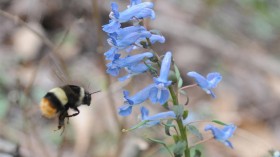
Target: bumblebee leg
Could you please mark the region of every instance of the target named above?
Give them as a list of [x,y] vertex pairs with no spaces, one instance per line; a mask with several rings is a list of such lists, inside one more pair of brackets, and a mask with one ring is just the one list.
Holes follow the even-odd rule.
[[73,109],[78,112],[71,115],[67,115],[66,117],[70,117],[77,116],[80,112],[78,108],[76,107],[77,108],[73,108]]
[[67,118],[67,124],[69,124],[69,117],[65,117]]
[[62,128],[63,126],[64,128],[64,120],[68,115],[67,110],[62,112],[61,112],[59,116],[59,121],[58,130]]

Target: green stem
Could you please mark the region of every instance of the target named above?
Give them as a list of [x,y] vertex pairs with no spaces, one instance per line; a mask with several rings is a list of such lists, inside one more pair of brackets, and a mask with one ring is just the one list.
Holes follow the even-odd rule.
[[[188,146],[188,142],[186,129],[183,124],[183,122],[181,118],[177,119],[176,121],[178,125],[182,141],[183,140],[185,140],[186,144],[186,148],[184,152],[185,157],[190,157],[190,150]],[[172,98],[173,104],[174,105],[179,105],[178,99],[176,94],[172,86],[170,86],[168,87]]]
[[[180,134],[181,136],[180,138],[186,142],[186,148],[184,152],[185,157],[190,157],[190,150],[188,146],[187,132],[186,131],[185,127],[184,127],[182,119],[177,118],[176,121],[178,125]],[[174,105],[179,105],[178,98],[172,86],[170,86],[168,87],[172,98],[173,104]],[[146,38],[148,45],[147,45],[148,47],[146,48],[149,48],[156,58],[157,59],[157,63],[158,67],[161,67],[160,58],[157,53],[155,53],[151,47],[152,45],[149,39],[150,38]]]

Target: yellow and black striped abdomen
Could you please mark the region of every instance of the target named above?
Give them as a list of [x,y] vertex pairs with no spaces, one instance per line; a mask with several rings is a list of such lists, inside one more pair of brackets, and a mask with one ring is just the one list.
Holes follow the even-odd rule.
[[65,105],[67,104],[68,100],[68,99],[63,89],[62,89],[58,87],[58,88],[51,89],[42,99],[40,103],[40,108],[43,116],[47,117],[48,118],[52,118],[57,115],[56,114],[56,113],[63,110]]

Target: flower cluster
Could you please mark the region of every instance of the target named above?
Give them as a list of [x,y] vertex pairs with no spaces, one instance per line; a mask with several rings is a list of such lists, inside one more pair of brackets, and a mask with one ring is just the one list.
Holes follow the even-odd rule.
[[[198,73],[193,71],[186,74],[195,79],[196,84],[187,86],[181,88],[180,81],[182,82],[179,72],[173,61],[173,55],[169,50],[160,58],[152,49],[152,45],[157,42],[164,43],[165,39],[162,35],[154,33],[156,31],[149,31],[142,25],[142,21],[147,18],[152,20],[155,19],[155,13],[153,9],[154,5],[152,2],[143,2],[140,0],[130,0],[130,4],[124,11],[119,11],[117,3],[112,3],[109,23],[103,26],[103,31],[107,33],[108,37],[107,42],[111,47],[108,51],[104,53],[105,59],[108,60],[106,72],[112,76],[118,77],[119,81],[123,81],[135,75],[142,74],[148,71],[154,74],[153,82],[143,88],[138,92],[132,95],[126,90],[123,91],[123,95],[124,101],[123,105],[118,108],[118,114],[121,116],[129,116],[135,106],[140,106],[141,120],[137,128],[144,127],[150,127],[156,125],[165,120],[174,120],[177,122],[180,132],[180,138],[188,138],[182,134],[187,134],[186,128],[188,124],[183,123],[186,119],[188,114],[188,110],[184,110],[184,106],[179,104],[177,96],[178,96],[180,90],[194,86],[198,86],[208,94],[209,94],[214,98],[216,97],[212,89],[216,87],[218,83],[222,80],[222,76],[218,72],[209,73],[206,78]],[[227,146],[232,148],[232,144],[228,140],[232,135],[237,126],[232,125],[228,125],[223,129],[221,130],[211,125],[205,126],[205,131],[211,130],[216,140],[223,142]],[[172,98],[172,102],[174,106],[173,110],[158,113],[153,115],[149,115],[149,110],[140,104],[148,100],[153,104],[167,105],[170,98]],[[175,71],[177,81],[172,82],[169,78],[172,67]],[[123,76],[119,76],[122,71],[128,73]],[[174,92],[175,83],[178,90]],[[187,147],[185,154],[189,153]],[[181,140],[175,140],[176,143]],[[188,139],[180,139],[184,141]],[[138,49],[136,54],[135,50]],[[124,23],[126,27],[123,26]]]
[[158,77],[154,78],[154,82],[143,89],[139,91],[139,92],[132,96],[129,96],[129,92],[128,91],[124,91],[124,97],[125,101],[123,105],[119,108],[119,114],[122,116],[127,116],[131,114],[132,108],[134,106],[142,103],[148,99],[154,104],[159,103],[162,105],[168,101],[170,95],[168,90],[167,87],[171,85],[171,81],[169,79],[168,81],[168,76],[170,68],[171,63],[172,53],[168,51],[165,55],[161,65],[160,74]]
[[[148,69],[149,61],[145,61],[154,55],[150,52],[140,53],[142,54],[131,55],[130,52],[135,49],[143,48],[144,45],[147,45],[147,39],[151,43],[155,43],[157,42],[164,43],[165,39],[162,35],[154,34],[150,31],[149,31],[144,27],[140,25],[141,21],[145,18],[155,19],[155,14],[153,10],[153,6],[154,6],[152,2],[143,2],[143,3],[139,0],[132,0],[128,8],[121,12],[119,11],[117,3],[112,2],[111,7],[110,19],[109,24],[103,25],[103,29],[108,35],[107,43],[112,47],[108,51],[104,53],[106,60],[112,61],[107,64],[107,73],[113,76],[118,76],[121,69],[127,70],[127,75],[119,78],[120,81],[124,81],[134,75],[140,74],[146,72]],[[122,23],[127,23],[131,25],[127,27],[121,27]],[[126,53],[122,53],[122,51],[126,51]]]
[[[107,33],[109,38],[107,40],[111,47],[108,51],[104,53],[106,60],[110,61],[107,65],[107,73],[115,77],[119,75],[121,70],[124,69],[128,74],[119,78],[120,81],[124,81],[132,76],[146,72],[151,64],[150,58],[154,57],[153,52],[145,52],[138,54],[131,55],[131,52],[136,49],[145,48],[145,45],[157,43],[165,43],[165,39],[162,35],[155,34],[140,25],[141,21],[146,18],[155,19],[155,15],[152,2],[142,2],[139,0],[131,0],[130,4],[127,9],[119,13],[118,5],[114,2],[111,4],[110,23],[103,26],[103,30]],[[161,64],[160,75],[154,78],[154,82],[143,89],[131,97],[128,91],[124,91],[124,105],[119,108],[119,114],[122,116],[126,116],[130,115],[133,106],[142,103],[148,99],[153,103],[158,103],[163,104],[169,99],[169,92],[167,88],[172,82],[168,79],[169,70],[171,65],[172,53],[167,51]],[[122,27],[122,23],[133,24],[127,27]]]

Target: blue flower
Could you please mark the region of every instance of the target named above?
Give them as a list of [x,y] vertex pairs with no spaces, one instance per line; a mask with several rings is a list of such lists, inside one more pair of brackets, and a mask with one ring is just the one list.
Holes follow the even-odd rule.
[[127,116],[131,114],[132,110],[132,107],[135,105],[140,104],[147,100],[149,97],[150,90],[152,86],[153,85],[150,85],[148,86],[137,93],[133,96],[129,96],[129,92],[128,91],[124,91],[123,93],[124,97],[124,105],[120,106],[118,110],[119,115],[123,116]]
[[149,38],[152,45],[153,44],[156,42],[163,43],[165,42],[165,37],[161,35],[159,35],[151,34],[153,35]]
[[120,18],[119,17],[118,7],[117,3],[113,2],[111,4],[111,9],[112,11],[109,16],[110,16],[111,20],[108,22],[110,23],[102,26],[103,27],[102,30],[108,33],[112,33],[116,31],[117,29],[121,27],[121,25],[119,21],[115,20],[116,19]]
[[169,92],[167,88],[172,82],[169,79],[168,81],[168,76],[171,64],[172,53],[171,52],[167,52],[165,55],[161,65],[160,74],[161,75],[157,78],[154,78],[154,87],[151,89],[150,94],[150,99],[152,103],[160,103],[161,105],[165,103],[168,100],[169,96]]
[[138,55],[129,56],[125,58],[120,58],[120,55],[118,54],[115,55],[113,60],[105,66],[107,66],[107,68],[106,72],[113,76],[117,76],[118,75],[121,68],[133,66],[139,64],[145,58],[149,58],[153,57],[153,54],[149,52],[144,52],[146,53],[136,54]]
[[123,49],[128,47],[132,45],[140,38],[149,38],[151,35],[152,34],[148,31],[145,30],[143,31],[132,32],[123,37],[123,38],[116,40],[114,38],[110,38],[110,41],[111,39],[113,44],[114,42],[114,46],[118,47],[119,49]]
[[209,94],[214,98],[216,97],[214,93],[213,93],[211,89],[216,87],[218,83],[222,80],[222,76],[217,72],[209,73],[206,78],[196,72],[192,71],[193,72],[188,72],[187,75],[194,78],[195,79],[197,84],[208,94]]
[[173,112],[175,111],[171,111],[163,112],[159,113],[152,116],[149,116],[149,110],[146,108],[142,106],[140,110],[141,112],[141,120],[143,121],[147,121],[144,126],[147,127],[149,127],[159,124],[161,120],[165,120],[167,119],[174,118],[175,120],[176,116],[177,115]]
[[108,44],[112,46],[111,49],[104,53],[106,60],[113,60],[115,55],[118,54],[119,51],[123,49],[125,49],[134,45],[137,40],[141,38],[148,38],[152,36],[153,35],[142,26],[129,26],[131,27],[119,28],[116,32],[112,33],[108,33],[109,37],[107,40]]
[[231,148],[233,148],[232,144],[231,143],[228,139],[233,136],[234,131],[236,130],[236,126],[233,124],[229,124],[231,125],[227,125],[222,129],[216,128],[216,127],[212,125],[208,125],[205,127],[205,131],[206,131],[210,130],[212,133],[215,139],[221,142],[227,146]]
[[121,39],[130,34],[136,32],[140,32],[140,33],[147,30],[146,29],[146,28],[142,26],[127,26],[129,27],[121,28],[117,30],[113,33],[109,33],[109,35],[113,36],[114,34],[115,36],[116,37]]
[[114,60],[114,58],[118,51],[119,51],[118,48],[114,47],[111,47],[108,51],[104,53],[105,59],[108,60]]
[[108,25],[103,25],[103,31],[107,32],[108,33],[112,33],[116,31],[116,30],[120,28],[120,23],[124,23],[129,21],[133,19],[134,18],[139,19],[146,18],[150,17],[149,18],[153,19],[155,18],[155,14],[153,10],[152,11],[153,6],[154,6],[152,2],[147,2],[139,3],[139,1],[133,1],[131,6],[122,12],[119,12],[118,10],[118,6],[117,4],[113,2],[111,5],[111,8],[112,12],[110,13],[110,17],[111,19]]
[[[144,42],[147,43],[147,39],[145,38],[141,38],[137,40],[134,44],[134,45],[131,46],[126,49],[126,52],[131,52],[131,51],[139,48],[143,48],[143,45],[140,43]],[[162,43],[166,42],[165,41],[165,37],[161,35],[157,35],[153,34],[149,37],[149,39],[152,45],[153,44],[157,42]]]
[[126,70],[128,74],[122,77],[118,78],[119,81],[124,81],[129,78],[135,75],[136,75],[146,72],[149,68],[144,63],[141,63],[131,66],[125,68],[125,70]]

